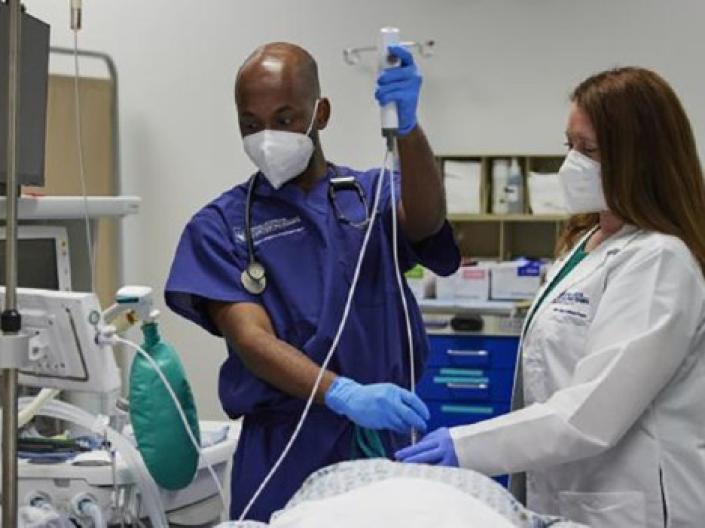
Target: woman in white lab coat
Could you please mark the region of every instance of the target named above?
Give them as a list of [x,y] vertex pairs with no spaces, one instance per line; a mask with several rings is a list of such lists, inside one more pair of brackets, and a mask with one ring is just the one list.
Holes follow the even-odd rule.
[[455,465],[494,475],[527,471],[527,505],[538,512],[560,515],[598,528],[705,526],[705,232],[705,185],[690,124],[677,98],[667,83],[651,71],[626,67],[592,76],[575,89],[566,134],[570,151],[559,173],[570,213],[587,213],[570,219],[564,234],[562,253],[527,316],[521,344],[524,407],[503,416],[472,425],[433,431],[418,444],[397,453],[398,460]]

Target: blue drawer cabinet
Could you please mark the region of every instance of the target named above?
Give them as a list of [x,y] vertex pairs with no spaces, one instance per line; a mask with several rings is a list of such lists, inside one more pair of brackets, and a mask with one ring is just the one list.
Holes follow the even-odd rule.
[[[440,427],[450,427],[475,423],[510,412],[519,336],[497,336],[473,334],[445,334],[429,334],[430,352],[423,377],[417,385],[417,393],[426,403],[430,409],[429,431]],[[502,484],[507,485],[507,476],[495,478]]]
[[417,393],[431,408],[433,426],[452,426],[473,423],[506,413],[510,410],[519,337],[515,336],[497,336],[473,334],[446,334],[429,334],[431,352],[422,378],[417,385]]
[[452,366],[474,368],[493,368],[514,369],[518,344],[518,337],[504,336],[462,335],[429,335],[430,347],[431,348],[427,365],[439,367]]

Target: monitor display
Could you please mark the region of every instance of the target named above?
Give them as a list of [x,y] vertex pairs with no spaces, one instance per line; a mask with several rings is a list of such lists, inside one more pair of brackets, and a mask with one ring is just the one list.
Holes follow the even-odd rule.
[[[49,25],[25,13],[22,15],[21,34],[21,49],[19,117],[19,135],[18,139],[19,157],[17,166],[19,183],[24,185],[44,186],[44,176],[48,79],[49,41]],[[8,122],[8,57],[9,7],[6,3],[0,2],[0,147],[0,185],[6,181],[7,155],[6,149]]]
[[[34,239],[18,239],[18,287],[52,290],[60,290],[59,275],[57,264],[56,240],[52,238],[38,238]],[[5,240],[0,240],[0,285],[5,285]]]

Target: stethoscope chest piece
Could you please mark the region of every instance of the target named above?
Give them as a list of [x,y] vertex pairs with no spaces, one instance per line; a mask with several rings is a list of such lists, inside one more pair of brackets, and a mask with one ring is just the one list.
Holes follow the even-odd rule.
[[[360,228],[365,228],[370,221],[370,213],[362,187],[353,176],[338,177],[337,167],[332,166],[337,176],[331,178],[328,194],[329,199],[335,211],[339,221]],[[267,284],[265,267],[255,259],[255,249],[253,240],[251,224],[252,216],[252,208],[255,195],[254,191],[257,184],[258,173],[252,177],[248,190],[245,206],[245,227],[244,231],[248,255],[248,264],[241,276],[241,282],[246,291],[253,295],[259,295],[263,293]],[[347,218],[338,207],[336,199],[336,192],[344,190],[355,191],[365,211],[365,219],[357,222]]]
[[258,261],[251,261],[241,275],[241,281],[244,288],[252,295],[258,295],[262,294],[266,287],[266,276],[264,268]]

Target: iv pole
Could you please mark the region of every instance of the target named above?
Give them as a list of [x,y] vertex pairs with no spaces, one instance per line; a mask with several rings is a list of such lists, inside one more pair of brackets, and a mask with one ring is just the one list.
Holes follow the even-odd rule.
[[6,290],[4,311],[0,317],[0,328],[2,332],[0,339],[0,367],[3,379],[2,396],[3,411],[2,416],[2,526],[8,528],[17,526],[17,478],[18,474],[17,451],[18,408],[17,402],[18,369],[25,365],[28,359],[29,337],[21,334],[21,318],[17,308],[17,212],[19,188],[18,181],[18,157],[21,37],[21,9],[20,0],[8,0],[9,9],[8,82],[8,116],[6,190],[7,194],[6,225],[6,253],[5,258],[6,280]]

